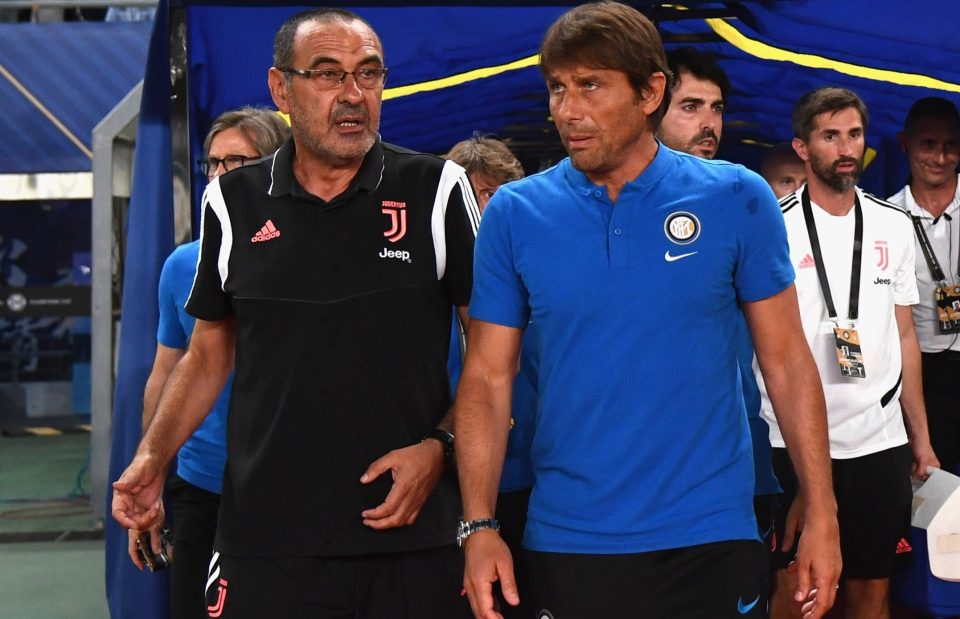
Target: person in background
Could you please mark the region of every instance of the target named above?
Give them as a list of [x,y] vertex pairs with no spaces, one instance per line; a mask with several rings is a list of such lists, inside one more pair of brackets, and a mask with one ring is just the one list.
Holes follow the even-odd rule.
[[807,181],[805,164],[795,151],[789,142],[783,142],[775,145],[766,152],[761,163],[761,174],[770,186],[778,200],[800,188]]
[[[530,450],[537,403],[537,338],[534,326],[531,322],[525,331],[521,347],[519,372],[514,380],[512,396],[510,429],[497,500],[496,517],[500,524],[500,532],[514,556],[520,586],[525,588],[524,573],[520,551],[531,489],[534,481],[530,460]],[[481,213],[500,186],[524,177],[521,164],[505,144],[495,138],[476,133],[472,137],[455,144],[445,157],[459,164],[465,169],[476,192]],[[450,371],[452,389],[456,388],[462,368],[462,339],[457,332],[451,342]],[[501,614],[507,619],[528,619],[534,611],[523,599],[516,608],[499,600]]]
[[[865,105],[855,93],[844,88],[822,87],[799,98],[793,112],[794,149],[805,163],[807,184],[780,201],[790,246],[790,259],[797,271],[796,284],[804,335],[816,361],[826,401],[834,490],[838,507],[846,615],[850,619],[889,618],[889,581],[901,556],[909,552],[912,493],[911,474],[925,479],[927,467],[939,465],[930,444],[921,386],[920,353],[910,308],[918,299],[914,267],[915,251],[910,217],[900,208],[864,192],[856,185],[862,171],[868,118]],[[775,470],[785,493],[777,515],[776,586],[770,613],[775,619],[800,616],[791,601],[796,572],[790,566],[799,529],[801,544],[809,529],[796,514],[806,503],[799,485],[784,444],[781,404],[769,397],[765,377],[758,372],[762,398],[761,413],[771,426]]]
[[682,47],[667,51],[667,63],[673,78],[669,106],[657,133],[657,137],[667,146],[680,152],[685,152],[707,159],[713,159],[719,147],[723,129],[723,114],[730,88],[729,78],[712,56],[690,47]]
[[[232,374],[208,416],[178,451],[176,472],[166,481],[165,492],[174,509],[173,552],[176,559],[171,566],[170,596],[172,617],[188,619],[207,616],[204,593],[208,568],[213,549],[226,453],[226,418],[233,378]],[[200,240],[177,247],[164,263],[159,282],[159,319],[156,357],[144,391],[143,430],[145,434],[154,416],[162,390],[174,367],[186,353],[195,321],[184,308],[192,285],[200,250]],[[277,150],[290,133],[289,127],[274,110],[246,107],[223,113],[214,120],[204,142],[204,157],[198,164],[209,181],[236,168],[255,162]],[[144,567],[137,549],[137,537],[143,532],[132,528],[128,532],[130,557],[139,569]],[[164,523],[162,513],[149,531],[153,554],[160,553],[160,529]]]
[[505,183],[523,178],[524,174],[521,164],[509,149],[506,144],[494,137],[475,132],[473,136],[454,145],[445,157],[461,165],[466,171],[476,194],[481,213],[498,188]]
[[[523,169],[519,161],[502,141],[475,131],[473,136],[454,145],[444,157],[464,167],[474,191],[481,214],[497,189],[505,183],[523,178],[524,174]],[[448,367],[453,392],[455,393],[462,367],[462,357],[465,346],[465,331],[456,316],[453,324],[458,335],[451,342],[451,352]]]
[[910,174],[909,184],[888,200],[906,210],[912,218],[916,240],[916,273],[919,301],[913,308],[913,317],[917,331],[922,358],[923,383],[931,443],[944,470],[956,474],[960,465],[960,329],[960,188],[957,169],[960,158],[960,115],[954,103],[938,96],[917,100],[910,109],[898,139],[908,159]]
[[[667,52],[667,61],[675,80],[669,107],[660,124],[658,135],[665,144],[675,150],[706,159],[712,159],[720,145],[729,82],[725,72],[710,56],[691,48],[685,47]],[[772,449],[769,438],[769,426],[760,416],[760,396],[753,370],[754,351],[748,325],[741,312],[736,340],[738,363],[744,402],[750,430],[754,464],[754,508],[758,533],[765,546],[772,549],[774,545],[774,517],[777,498],[781,491],[772,467]]]

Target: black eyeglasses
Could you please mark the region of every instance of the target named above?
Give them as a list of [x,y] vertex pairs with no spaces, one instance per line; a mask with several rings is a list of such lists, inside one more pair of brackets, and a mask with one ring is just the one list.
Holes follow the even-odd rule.
[[197,161],[198,166],[203,174],[209,177],[212,171],[216,171],[221,164],[226,172],[228,172],[258,160],[260,157],[250,157],[238,155],[228,155],[223,158],[210,157],[206,159],[202,159]]
[[286,74],[296,75],[311,80],[318,90],[329,90],[337,88],[343,85],[347,75],[352,75],[357,85],[364,89],[374,89],[383,86],[388,68],[361,68],[354,71],[348,71],[333,69],[300,69],[281,67],[276,68]]

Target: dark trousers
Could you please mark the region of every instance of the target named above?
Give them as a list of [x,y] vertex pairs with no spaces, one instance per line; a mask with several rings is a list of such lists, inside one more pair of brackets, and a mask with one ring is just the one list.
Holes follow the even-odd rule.
[[960,352],[952,351],[946,351],[938,353],[922,353],[924,395],[927,413],[929,430],[932,447],[940,462],[942,470],[957,474],[960,463]]
[[174,474],[168,481],[166,487],[168,497],[174,505],[173,558],[170,579],[170,595],[171,617],[178,619],[206,618],[205,586],[214,543],[220,499],[220,495],[198,488]]
[[536,619],[592,619],[625,617],[643,619],[740,619],[744,617],[759,619],[767,617],[767,581],[770,553],[760,542],[749,540],[735,540],[676,549],[621,555],[573,554],[525,551],[525,561]]
[[463,554],[460,548],[450,546],[408,552],[342,557],[244,557],[215,554],[210,573],[211,585],[207,594],[208,615],[212,619],[468,619],[471,615],[468,599],[460,594],[463,583]]

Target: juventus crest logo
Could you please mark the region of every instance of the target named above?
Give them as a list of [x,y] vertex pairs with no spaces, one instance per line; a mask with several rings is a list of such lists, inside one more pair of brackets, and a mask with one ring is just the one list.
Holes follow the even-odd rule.
[[390,226],[383,234],[389,242],[395,243],[405,236],[407,228],[407,222],[406,203],[402,202],[387,200],[382,201],[382,213],[390,217]]
[[889,263],[889,250],[886,241],[877,240],[879,241],[875,241],[875,250],[879,253],[877,265],[881,270],[885,271]]

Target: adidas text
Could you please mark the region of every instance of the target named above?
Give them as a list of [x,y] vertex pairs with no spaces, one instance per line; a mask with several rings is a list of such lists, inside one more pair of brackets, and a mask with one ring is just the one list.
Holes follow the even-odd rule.
[[280,236],[280,231],[274,231],[265,234],[259,231],[251,240],[253,242],[261,242],[269,240]]
[[405,250],[391,250],[385,247],[379,252],[379,257],[384,258],[389,258],[398,259],[408,263],[412,263],[412,260],[410,252]]
[[268,220],[255,235],[251,238],[251,242],[261,242],[270,240],[280,236],[280,232],[273,223],[272,220]]

